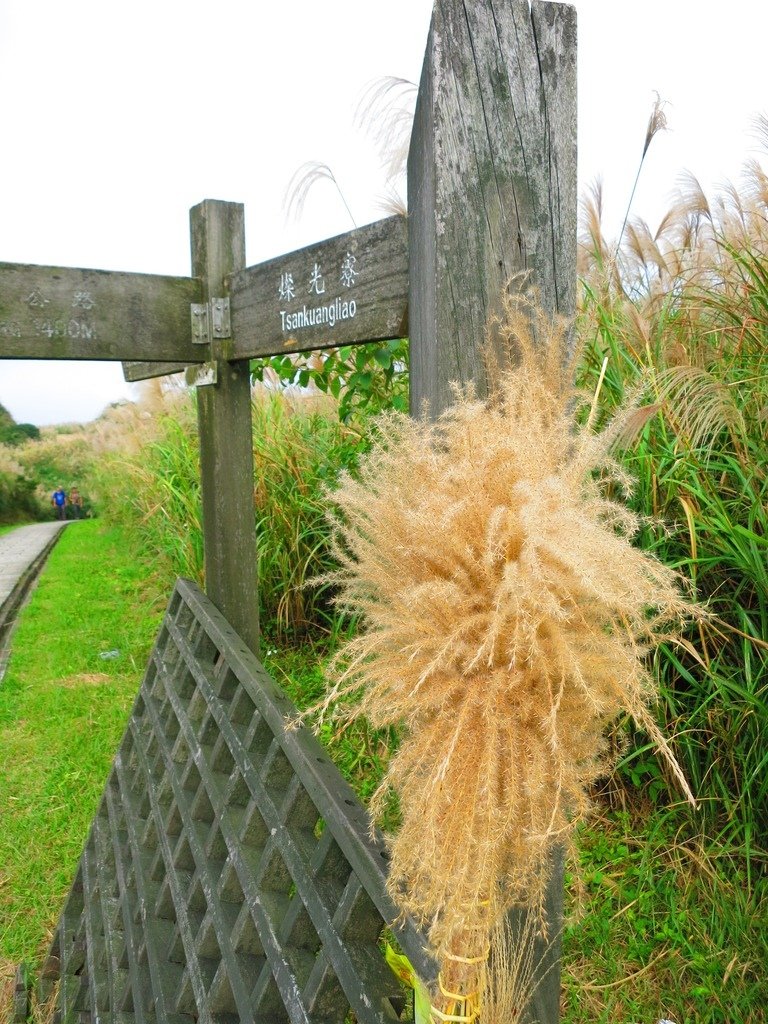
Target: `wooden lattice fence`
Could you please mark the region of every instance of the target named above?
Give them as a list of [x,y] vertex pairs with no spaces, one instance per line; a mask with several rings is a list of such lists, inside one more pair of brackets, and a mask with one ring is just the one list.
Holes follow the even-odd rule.
[[[309,730],[285,728],[292,711],[289,701],[223,617],[193,583],[181,580],[177,584],[81,859],[77,877],[60,920],[43,974],[48,986],[59,977],[58,1018],[64,1020],[170,1021],[316,1021],[344,1023],[351,1008],[360,1024],[398,1020],[404,1004],[403,992],[382,956],[379,937],[397,913],[385,891],[387,852],[380,837],[370,837],[367,813]],[[407,926],[397,929],[397,939],[425,977],[433,972],[417,932]]]

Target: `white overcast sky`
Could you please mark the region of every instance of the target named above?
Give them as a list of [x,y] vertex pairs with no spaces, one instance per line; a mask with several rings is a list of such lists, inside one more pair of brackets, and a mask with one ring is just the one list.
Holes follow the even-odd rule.
[[[245,0],[131,0],[0,0],[0,261],[181,274],[189,274],[188,209],[206,197],[245,203],[248,265],[351,228],[350,220],[332,186],[323,182],[309,195],[301,221],[286,224],[282,203],[287,183],[304,160],[320,160],[331,166],[359,224],[383,216],[376,204],[385,187],[375,144],[355,122],[355,110],[368,84],[386,75],[418,81],[432,6],[431,0],[287,0],[276,5]],[[746,157],[757,155],[752,119],[768,108],[768,79],[765,74],[768,5],[759,0],[645,0],[640,5],[613,0],[574,0],[579,14],[579,162],[582,187],[600,174],[606,186],[609,235],[617,232],[637,166],[655,90],[664,98],[671,131],[657,137],[651,147],[633,210],[653,222],[658,220],[684,168],[696,173],[706,186],[737,176]],[[0,400],[19,421],[42,424],[94,418],[109,401],[136,393],[123,382],[120,364],[22,362],[0,361]]]

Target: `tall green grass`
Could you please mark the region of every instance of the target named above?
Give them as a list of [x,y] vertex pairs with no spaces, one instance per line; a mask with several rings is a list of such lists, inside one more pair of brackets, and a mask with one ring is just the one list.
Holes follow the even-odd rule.
[[144,550],[154,561],[156,573],[170,585],[175,577],[182,576],[203,583],[203,547],[201,521],[198,443],[191,416],[183,408],[178,415],[160,415],[152,426],[150,436],[139,446],[132,449],[108,453],[102,464],[97,485],[101,496],[100,507],[107,518],[134,528]]
[[17,462],[13,449],[5,445],[0,445],[0,523],[15,523],[34,520],[40,517],[40,507],[35,498],[35,482],[25,471],[24,467]]
[[[666,731],[675,737],[675,750],[702,808],[689,826],[707,830],[726,851],[746,860],[748,875],[765,863],[768,820],[768,752],[764,740],[768,726],[768,453],[765,412],[768,407],[768,257],[764,251],[744,245],[737,250],[720,234],[711,238],[710,273],[702,273],[701,252],[696,270],[677,275],[664,292],[628,294],[618,287],[586,285],[582,328],[593,332],[581,373],[584,386],[594,392],[605,365],[599,398],[599,410],[607,416],[633,393],[638,405],[618,457],[637,483],[628,501],[646,520],[638,542],[683,574],[697,599],[708,609],[709,618],[692,629],[681,647],[662,646],[654,658],[663,694],[658,714]],[[661,766],[641,736],[635,736],[619,768],[628,782],[642,789],[656,802],[670,800],[672,792]]]
[[[326,585],[311,582],[330,568],[329,541],[325,518],[328,503],[323,490],[332,484],[340,468],[354,460],[361,436],[340,422],[331,400],[298,398],[287,393],[266,391],[255,396],[252,409],[254,472],[254,510],[258,549],[258,572],[262,627],[268,636],[292,643],[308,637],[319,639],[338,628]],[[188,410],[156,418],[149,438],[132,452],[114,452],[103,462],[99,486],[102,510],[109,518],[133,527],[169,587],[176,576],[186,576],[203,584],[204,572],[198,442],[193,420]]]
[[318,408],[316,400],[289,397],[279,391],[253,402],[254,484],[258,553],[258,577],[264,628],[281,640],[295,640],[334,632],[335,619],[327,584],[312,582],[332,566],[326,515],[329,503],[324,488],[332,486],[338,471],[354,459],[359,437],[339,421],[334,407],[323,400]]

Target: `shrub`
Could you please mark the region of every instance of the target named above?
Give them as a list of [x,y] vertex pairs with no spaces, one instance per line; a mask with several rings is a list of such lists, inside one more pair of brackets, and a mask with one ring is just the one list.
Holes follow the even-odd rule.
[[15,460],[14,455],[9,448],[0,445],[0,523],[8,524],[33,520],[40,517],[41,509],[35,497],[35,482],[27,476],[23,467]]

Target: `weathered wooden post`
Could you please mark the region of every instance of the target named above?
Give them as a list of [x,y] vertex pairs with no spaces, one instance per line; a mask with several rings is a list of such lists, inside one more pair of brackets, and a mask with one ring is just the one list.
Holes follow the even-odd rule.
[[[499,311],[506,288],[534,285],[546,310],[570,316],[575,310],[577,198],[576,135],[576,10],[566,4],[521,0],[467,4],[460,0],[437,0],[428,38],[408,161],[409,255],[409,321],[412,412],[436,416],[451,402],[450,382],[475,382],[481,396],[488,389],[482,351],[489,317]],[[547,903],[551,937],[537,940],[535,955],[537,986],[527,1011],[529,1021],[552,1024],[558,1020],[560,995],[559,934],[562,918],[563,863],[560,856],[553,863]]]
[[206,593],[254,652],[258,653],[259,635],[256,546],[253,498],[253,463],[249,359],[234,359],[229,314],[228,277],[245,267],[244,211],[242,204],[208,200],[191,209],[192,275],[202,280],[203,303],[192,311],[199,324],[200,341],[210,343],[211,362],[203,371],[211,382],[197,388],[206,580]]
[[417,413],[426,399],[434,416],[450,401],[449,382],[474,380],[482,394],[486,385],[482,351],[488,317],[499,309],[503,292],[518,275],[536,288],[546,309],[568,315],[575,309],[577,188],[576,169],[576,9],[561,3],[513,0],[466,4],[458,0],[436,0],[425,58],[408,161],[409,248],[410,268],[409,319],[411,354],[412,408]]

